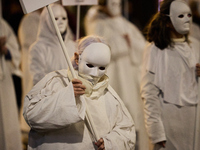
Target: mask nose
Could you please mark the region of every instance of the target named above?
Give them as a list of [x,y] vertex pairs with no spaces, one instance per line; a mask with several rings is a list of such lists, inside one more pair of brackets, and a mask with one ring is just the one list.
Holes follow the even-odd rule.
[[188,23],[190,23],[191,19],[192,21],[192,16],[188,16],[188,14],[185,18],[185,22]]
[[98,67],[94,67],[90,74],[91,76],[98,77],[99,75],[99,71]]

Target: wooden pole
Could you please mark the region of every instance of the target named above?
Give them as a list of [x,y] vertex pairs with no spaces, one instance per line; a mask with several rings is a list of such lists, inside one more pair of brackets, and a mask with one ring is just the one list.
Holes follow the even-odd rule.
[[81,9],[80,5],[77,5],[77,20],[76,33],[76,40],[78,40],[80,36],[80,9]]

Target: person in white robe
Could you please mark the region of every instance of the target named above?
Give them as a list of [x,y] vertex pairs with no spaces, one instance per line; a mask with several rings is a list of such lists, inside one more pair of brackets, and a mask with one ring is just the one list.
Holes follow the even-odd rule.
[[20,55],[19,46],[17,42],[17,39],[10,25],[3,19],[1,19],[0,22],[0,35],[1,33],[0,40],[0,149],[3,150],[22,150],[21,139],[20,129],[19,125],[18,114],[15,91],[12,76],[13,73],[18,74],[20,74],[19,68],[20,60]]
[[29,49],[30,45],[34,43],[36,41],[38,29],[39,25],[40,15],[42,11],[42,8],[28,14],[24,15],[20,23],[18,30],[18,37],[20,45],[21,51],[21,55],[22,59],[21,60],[22,78],[22,98],[20,112],[20,126],[22,133],[23,142],[25,149],[28,143],[28,134],[30,129],[26,122],[25,121],[23,115],[23,104],[25,96],[31,89],[32,88],[32,84],[29,84],[29,83],[31,79],[31,75],[29,69],[29,64],[28,60],[29,54]]
[[148,37],[149,43],[146,48],[144,57],[143,72],[141,86],[141,95],[144,102],[145,119],[147,131],[152,145],[150,145],[152,150],[196,150],[200,149],[199,136],[198,138],[200,128],[199,123],[199,106],[198,87],[196,70],[196,66],[200,61],[199,57],[200,43],[194,38],[188,37],[190,26],[192,19],[191,11],[186,2],[179,0],[164,0],[161,5],[160,11],[154,17],[148,27]]
[[142,102],[140,95],[141,66],[142,62],[142,57],[146,42],[140,30],[133,24],[121,15],[121,0],[100,0],[98,6],[94,6],[89,9],[86,15],[85,20],[85,30],[87,35],[93,34],[104,37],[108,42],[111,48],[112,56],[110,65],[107,73],[110,78],[110,84],[120,96],[134,119],[137,133],[136,148],[142,150],[144,150],[148,145],[148,138],[147,134],[145,130],[144,116]]
[[[105,74],[109,64],[111,55],[110,48],[101,37],[93,36],[87,36],[80,40],[78,44],[78,51],[74,55],[72,62],[75,69],[75,73],[78,75],[77,79],[73,79],[70,71],[66,69],[55,71],[48,74],[34,86],[32,90],[26,95],[24,109],[24,117],[31,128],[29,136],[29,143],[28,150],[46,149],[50,150],[59,149],[79,150],[83,149],[92,150],[96,149],[101,150],[133,150],[135,145],[135,128],[134,123],[127,109],[117,94],[109,84],[109,77]],[[95,143],[93,133],[85,118],[86,112],[86,104],[87,106],[87,111],[89,111],[93,120],[95,128],[98,133],[100,138]],[[85,98],[80,98],[81,95]]]
[[[37,12],[30,14],[28,19],[23,22],[24,26],[18,30],[23,34],[20,34],[22,43],[24,47],[23,59],[22,67],[24,72],[23,85],[23,100],[26,94],[30,91],[34,84],[35,84],[48,73],[55,70],[63,69],[68,67],[60,44],[53,25],[50,18],[49,14],[46,8],[44,8],[41,14]],[[63,37],[64,42],[66,47],[70,54],[71,57],[75,51],[75,43],[73,40],[73,36],[69,27],[68,22],[67,13],[61,4],[55,3],[56,4],[51,4],[52,10],[54,14],[58,27]],[[24,139],[26,145],[28,134],[30,128],[25,121],[22,114],[23,108],[23,102],[22,103],[21,117],[20,119],[21,123],[21,127]],[[34,16],[35,22],[35,28],[30,29],[30,21]],[[30,32],[34,32],[33,39],[36,33],[36,39],[31,40]],[[30,36],[25,38],[25,33],[27,28],[32,31],[27,32],[26,36]],[[39,18],[39,23],[37,27],[38,16]],[[29,48],[28,52],[25,48]],[[37,30],[36,32],[36,28],[38,28]]]
[[[69,66],[67,66],[67,62],[63,54],[62,48],[57,36],[56,31],[50,18],[50,16],[47,10],[47,8],[44,8],[40,18],[40,22],[39,27],[37,40],[32,44],[29,50],[29,58],[28,58],[30,63],[29,66],[30,72],[33,77],[32,82],[34,83],[28,83],[34,85],[40,80],[48,73],[52,71],[61,69],[65,69]],[[52,10],[54,14],[59,30],[63,38],[66,47],[69,54],[69,56],[73,56],[73,54],[75,51],[75,43],[73,40],[73,36],[68,24],[67,12],[66,11],[62,5],[56,3],[52,4],[51,3]]]
[[190,35],[191,36],[195,38],[200,41],[200,0],[191,0],[189,4],[189,5],[191,9],[193,18],[193,22],[191,26]]

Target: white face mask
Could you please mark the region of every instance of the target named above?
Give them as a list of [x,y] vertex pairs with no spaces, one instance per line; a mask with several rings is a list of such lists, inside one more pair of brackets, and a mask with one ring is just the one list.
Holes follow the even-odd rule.
[[121,14],[121,0],[107,0],[107,8],[111,16],[117,16]]
[[192,17],[191,13],[192,14],[190,9],[188,5],[185,3],[181,1],[174,1],[171,3],[170,10],[170,18],[173,25],[175,29],[178,33],[183,35],[188,33],[190,29],[190,26],[192,21]]
[[111,55],[110,48],[106,45],[102,43],[93,43],[86,47],[81,55],[79,55],[79,62],[78,67],[79,73],[89,76],[91,76],[95,82],[99,80],[106,72],[108,66],[110,62]]
[[60,7],[55,7],[53,10],[56,22],[58,26],[59,30],[61,34],[65,32],[67,27],[68,21],[67,15],[65,10],[63,9],[65,8],[61,9]]

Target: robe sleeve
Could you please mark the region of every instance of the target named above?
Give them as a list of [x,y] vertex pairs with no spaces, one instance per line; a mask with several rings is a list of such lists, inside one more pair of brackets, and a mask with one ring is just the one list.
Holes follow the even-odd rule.
[[145,122],[146,124],[147,132],[152,143],[154,144],[162,141],[166,141],[166,137],[163,124],[161,117],[161,108],[159,96],[160,90],[153,84],[154,78],[155,77],[154,73],[150,72],[146,70],[146,66],[149,59],[148,56],[149,58],[150,51],[151,50],[147,49],[144,56],[143,67],[143,72],[141,84],[141,93],[142,99],[144,103]]
[[8,23],[4,20],[2,20],[2,25],[5,26],[5,31],[3,33],[5,32],[6,34],[6,38],[7,42],[6,43],[6,47],[9,51],[11,55],[11,59],[12,58],[9,66],[10,66],[12,73],[18,76],[21,76],[21,72],[19,68],[20,68],[21,55],[20,53],[19,46],[16,35],[15,34],[13,30]]
[[[124,150],[122,149],[130,150],[134,149],[136,140],[135,127],[134,123],[130,114],[126,108],[124,104],[121,100],[116,93],[112,92],[114,95],[117,101],[118,101],[116,105],[117,112],[116,115],[116,121],[113,128],[108,134],[103,137],[106,150]],[[111,90],[111,87],[108,88]],[[114,103],[113,105],[115,105]]]
[[60,78],[56,77],[52,77],[50,80],[46,80],[47,77],[48,79],[48,75],[44,78],[34,86],[32,90],[26,95],[24,105],[24,112],[23,114],[25,119],[29,125],[32,129],[37,131],[42,132],[50,130],[55,130],[65,128],[71,124],[73,124],[83,120],[85,115],[85,105],[83,101],[75,100],[73,86],[71,82],[65,87],[63,84],[63,82]]

